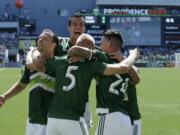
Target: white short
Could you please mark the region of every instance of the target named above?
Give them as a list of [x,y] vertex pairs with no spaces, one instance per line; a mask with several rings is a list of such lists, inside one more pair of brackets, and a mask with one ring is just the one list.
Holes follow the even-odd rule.
[[141,135],[141,119],[137,120],[134,120],[133,122],[134,124],[132,126],[132,135]]
[[47,135],[45,134],[46,130],[46,125],[36,124],[32,123],[31,124],[28,120],[26,126],[26,131],[25,135]]
[[89,135],[86,123],[85,122],[84,118],[82,118],[78,121],[74,120],[62,119],[51,118],[48,118],[48,121],[46,131],[46,135]]
[[87,125],[88,129],[92,127],[93,127],[92,113],[90,108],[89,101],[88,103],[87,101],[85,110],[84,115],[85,121]]
[[106,115],[101,115],[100,118],[97,129],[96,128],[96,132],[95,135],[131,135],[131,129],[132,131],[131,126],[130,117],[120,112],[112,112],[114,113],[104,114]]

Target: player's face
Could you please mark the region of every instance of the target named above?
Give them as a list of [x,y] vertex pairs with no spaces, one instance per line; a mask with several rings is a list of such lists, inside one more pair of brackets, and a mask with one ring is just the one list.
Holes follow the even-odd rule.
[[110,49],[111,43],[111,41],[104,37],[103,37],[101,41],[100,48],[101,50],[107,53],[111,53],[111,47]]
[[85,26],[84,21],[82,17],[72,17],[71,22],[71,23],[68,27],[68,29],[70,33],[70,38],[75,39],[73,40],[77,40],[77,39],[81,34],[85,32]]
[[37,49],[41,52],[47,52],[47,49],[48,51],[51,46],[53,42],[53,40],[51,36],[47,33],[43,32],[44,33],[41,33],[38,39],[37,44]]

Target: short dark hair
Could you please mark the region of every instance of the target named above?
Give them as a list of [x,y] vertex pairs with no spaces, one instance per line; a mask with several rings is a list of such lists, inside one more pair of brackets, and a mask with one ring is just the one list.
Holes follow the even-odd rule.
[[85,21],[84,16],[82,16],[80,12],[78,12],[76,13],[69,18],[68,21],[68,26],[72,25],[71,24],[72,18],[75,18],[73,17],[78,18],[82,18],[85,25]]
[[55,44],[58,45],[59,43],[59,39],[57,35],[55,33],[52,38],[53,38],[53,42],[57,43]]
[[104,36],[110,39],[110,38],[114,38],[118,39],[121,43],[122,45],[123,43],[123,39],[120,32],[118,30],[110,29],[106,31],[105,31],[103,35]]
[[50,34],[53,40],[53,42],[57,43],[55,44],[58,45],[59,44],[59,40],[58,37],[52,30],[48,29],[44,29],[43,32],[46,32]]
[[113,39],[117,40],[121,48],[122,48],[123,43],[123,39],[120,32],[118,30],[110,29],[106,31],[103,33],[103,35],[104,37],[110,40]]

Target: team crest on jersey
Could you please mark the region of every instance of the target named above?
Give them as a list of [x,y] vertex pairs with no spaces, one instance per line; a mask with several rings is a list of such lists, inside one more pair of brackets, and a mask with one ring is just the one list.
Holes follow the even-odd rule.
[[59,43],[62,47],[63,52],[64,51],[67,51],[69,48],[69,43],[70,39],[67,37],[58,37],[59,39]]

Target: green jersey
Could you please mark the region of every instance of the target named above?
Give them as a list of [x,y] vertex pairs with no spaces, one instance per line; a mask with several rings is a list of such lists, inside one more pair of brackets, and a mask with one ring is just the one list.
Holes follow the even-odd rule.
[[137,101],[136,86],[130,83],[128,86],[128,88],[127,92],[129,100],[127,101],[125,101],[125,102],[127,106],[128,111],[130,115],[131,120],[134,121],[132,120],[137,120],[141,118],[141,114],[140,114],[138,105]]
[[[115,74],[117,75],[109,76],[100,76],[96,78],[97,83],[96,88],[97,107],[97,113],[102,114],[100,113],[105,113],[118,111],[128,114],[126,108],[124,101],[124,100],[128,100],[127,93],[127,87],[130,80],[130,78],[129,74]],[[98,58],[98,60],[104,61],[111,64],[113,63],[117,63],[117,61],[113,60],[107,55],[102,53],[101,56],[99,53]]]
[[47,115],[52,99],[54,95],[55,82],[55,78],[52,77],[46,73],[36,72],[30,72],[26,66],[23,72],[22,71],[21,83],[26,84],[30,83],[28,84],[30,85],[29,100],[29,122],[39,124],[47,124]]
[[[129,82],[130,78],[131,77],[127,74],[122,74],[124,75],[117,75],[109,77],[101,77],[98,79],[97,92],[97,107],[110,108],[115,108],[116,105],[118,108],[118,104],[129,113],[131,120],[135,120],[140,119],[141,115],[140,114],[138,105],[137,100],[136,90],[136,86],[132,84]],[[111,63],[114,61],[110,59],[107,54],[97,49],[95,58],[101,61],[104,61],[108,63],[110,62]],[[121,93],[119,97],[114,95],[114,97],[113,99],[112,93],[107,92],[107,90],[109,87],[109,91],[114,91],[114,93],[119,93],[115,90],[119,89],[120,91],[124,91],[123,94]],[[121,77],[124,84],[122,82],[122,86],[120,83]],[[122,102],[122,98],[124,102],[123,104]],[[112,101],[114,102],[111,103],[111,100]],[[115,81],[114,82],[114,83],[111,82]],[[119,98],[117,99],[116,101],[116,98]],[[114,77],[114,81],[113,79]],[[118,84],[119,82],[119,86]],[[117,101],[117,103],[115,102]],[[126,81],[127,80],[129,81]],[[112,88],[113,87],[115,88]],[[119,99],[119,102],[118,100]],[[109,101],[110,100],[110,103]],[[109,107],[110,106],[112,107]]]
[[69,64],[66,57],[57,57],[48,61],[48,65],[52,65],[46,67],[47,71],[52,72],[56,74],[56,82],[55,95],[51,106],[49,112],[49,117],[65,119],[79,120],[79,118],[84,115],[83,114],[85,110],[85,106],[88,99],[88,91],[93,77],[103,73],[106,67],[106,65],[100,62],[89,62],[91,61],[72,63],[74,64]]
[[109,55],[101,50],[99,49],[101,48],[96,47],[95,49],[95,53],[93,53],[92,60],[96,60],[106,62],[108,62],[110,58]]
[[59,45],[57,45],[54,52],[55,56],[62,56],[67,54],[67,52],[69,49],[70,47],[71,49],[72,45],[69,38],[61,37],[59,37]]

